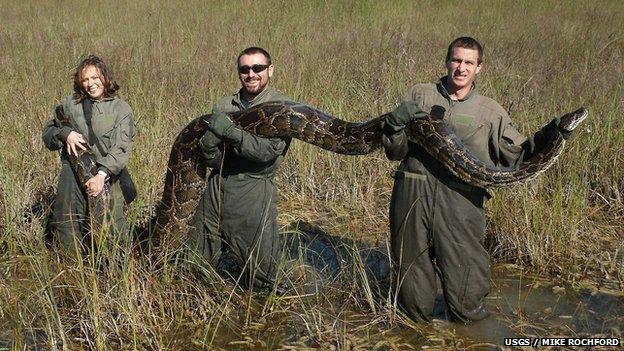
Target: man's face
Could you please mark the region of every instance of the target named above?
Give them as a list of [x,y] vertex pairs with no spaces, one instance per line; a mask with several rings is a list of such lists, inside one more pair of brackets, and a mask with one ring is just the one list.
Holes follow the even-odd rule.
[[258,53],[254,54],[241,56],[238,62],[238,66],[239,78],[245,91],[251,96],[255,96],[264,90],[273,74],[273,65],[268,65],[268,60],[262,53]]
[[103,97],[104,91],[104,79],[101,74],[100,70],[94,66],[87,66],[82,69],[81,75],[81,79],[82,87],[92,100],[99,100]]
[[459,90],[466,87],[471,87],[477,75],[480,71],[482,66],[478,61],[478,50],[458,47],[454,47],[450,59],[446,64],[448,77],[448,82],[454,90]]

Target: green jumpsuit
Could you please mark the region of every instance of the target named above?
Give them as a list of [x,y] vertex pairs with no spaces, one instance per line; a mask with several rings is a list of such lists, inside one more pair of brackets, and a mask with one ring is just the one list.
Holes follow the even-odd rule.
[[[204,193],[199,203],[193,223],[194,227],[190,239],[191,244],[213,267],[217,267],[224,251],[230,250],[240,267],[245,273],[245,284],[254,289],[270,289],[275,281],[277,259],[280,251],[280,244],[277,220],[277,192],[274,182],[274,177],[278,167],[282,163],[290,143],[290,138],[263,138],[238,129],[239,140],[233,142],[229,141],[222,143],[208,132],[201,140],[200,146],[209,164],[213,169],[209,176]],[[213,112],[236,112],[269,101],[285,101],[290,99],[268,86],[252,101],[241,101],[241,92],[218,100],[213,108]]]
[[[396,268],[397,296],[399,306],[414,320],[431,322],[436,294],[436,272],[441,280],[447,308],[451,318],[464,323],[488,317],[483,301],[490,289],[490,274],[489,255],[483,245],[486,226],[486,220],[483,206],[485,198],[490,196],[484,189],[472,186],[454,176],[417,144],[408,141],[402,126],[386,124],[383,142],[387,157],[392,160],[403,160],[393,176],[395,178],[390,207],[391,253]],[[443,118],[472,153],[485,163],[500,166],[514,166],[540,149],[547,138],[542,130],[529,139],[518,132],[505,110],[493,100],[478,94],[474,85],[470,94],[463,100],[452,100],[442,82],[446,81],[445,76],[436,84],[421,84],[413,86],[404,97],[405,101],[413,101],[424,111]]]
[[43,141],[47,148],[52,151],[60,150],[61,170],[49,228],[55,235],[63,248],[70,252],[75,252],[77,242],[84,249],[90,245],[85,242],[87,230],[86,216],[87,212],[86,194],[84,190],[84,185],[79,185],[68,160],[65,144],[67,138],[71,131],[79,133],[92,146],[99,169],[105,171],[110,177],[110,210],[107,216],[111,222],[113,231],[117,234],[122,234],[126,230],[123,215],[123,196],[116,177],[127,164],[132,151],[135,128],[133,112],[129,105],[124,101],[116,97],[108,98],[93,102],[92,118],[91,122],[93,134],[97,140],[89,140],[89,135],[81,103],[71,96],[64,99],[61,104],[65,113],[70,119],[72,127],[63,126],[56,117],[47,123],[43,131]]

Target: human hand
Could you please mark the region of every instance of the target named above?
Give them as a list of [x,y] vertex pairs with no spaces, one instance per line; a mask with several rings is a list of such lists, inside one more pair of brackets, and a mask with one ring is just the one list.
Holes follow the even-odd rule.
[[423,118],[427,115],[420,107],[415,101],[404,101],[388,116],[386,122],[391,125],[395,127],[402,127],[412,121],[421,118]]
[[220,150],[220,146],[223,142],[222,139],[217,136],[211,131],[207,130],[200,140],[200,149],[205,159],[210,162],[207,164],[212,168],[216,168],[215,165],[220,163],[218,160],[222,154]]
[[85,183],[85,187],[88,195],[92,197],[97,197],[102,191],[104,187],[105,181],[105,177],[101,174],[97,174],[91,178]]
[[221,138],[225,137],[231,129],[235,127],[235,125],[230,119],[227,114],[223,113],[214,113],[210,118],[208,128],[211,131],[217,136]]
[[212,148],[216,147],[222,143],[222,139],[215,134],[215,133],[210,130],[207,130],[200,140],[200,146],[204,148]]
[[78,154],[76,148],[77,147],[83,150],[86,150],[86,146],[84,146],[88,143],[86,141],[82,135],[74,131],[73,131],[67,136],[66,143],[66,147],[68,154],[72,155],[72,150],[74,155],[78,156]]

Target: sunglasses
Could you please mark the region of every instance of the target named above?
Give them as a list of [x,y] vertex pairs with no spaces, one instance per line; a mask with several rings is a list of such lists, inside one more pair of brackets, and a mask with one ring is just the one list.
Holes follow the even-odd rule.
[[271,65],[254,64],[256,65],[248,66],[246,65],[238,67],[238,72],[241,74],[249,74],[250,70],[254,72],[255,73],[259,73],[263,71],[269,67]]

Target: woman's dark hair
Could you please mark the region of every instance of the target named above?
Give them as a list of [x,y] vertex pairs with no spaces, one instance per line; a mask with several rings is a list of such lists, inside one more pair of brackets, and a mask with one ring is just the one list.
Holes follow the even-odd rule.
[[105,62],[99,57],[95,55],[89,55],[79,64],[73,75],[74,84],[73,82],[74,98],[81,101],[89,96],[82,86],[82,73],[85,68],[89,66],[94,66],[99,70],[104,88],[103,98],[115,96],[119,86],[114,80],[111,72]]

